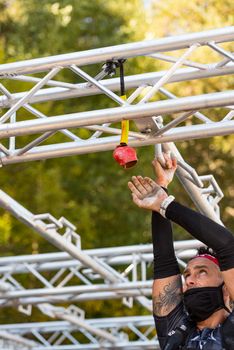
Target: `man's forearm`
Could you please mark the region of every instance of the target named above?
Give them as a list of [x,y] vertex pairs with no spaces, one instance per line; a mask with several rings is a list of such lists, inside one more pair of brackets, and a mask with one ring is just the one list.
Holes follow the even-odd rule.
[[234,267],[234,238],[231,232],[224,227],[218,224],[212,220],[205,216],[182,205],[174,201],[168,205],[165,213],[167,218],[178,224],[186,230],[195,238],[199,240],[217,252],[220,264],[221,270],[227,270]]
[[171,224],[169,220],[164,218],[157,212],[152,212],[152,236],[154,259],[154,279],[164,278],[167,277],[179,274],[180,272],[177,261],[175,256],[173,244],[173,236]]

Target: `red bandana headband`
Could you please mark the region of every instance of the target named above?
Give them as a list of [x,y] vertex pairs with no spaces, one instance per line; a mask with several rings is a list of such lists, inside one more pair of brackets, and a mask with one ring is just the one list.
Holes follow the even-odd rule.
[[217,265],[219,266],[219,264],[218,259],[213,256],[209,254],[200,254],[198,255],[197,255],[193,258],[205,258],[213,262]]

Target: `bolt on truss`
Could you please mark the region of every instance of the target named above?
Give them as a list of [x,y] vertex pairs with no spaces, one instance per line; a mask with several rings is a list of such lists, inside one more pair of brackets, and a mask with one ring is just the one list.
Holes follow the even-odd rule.
[[[11,92],[1,83],[0,88],[2,95],[0,99],[0,107],[7,110],[0,118],[0,137],[6,139],[0,146],[2,165],[92,152],[106,151],[114,149],[119,142],[120,128],[110,125],[125,119],[133,120],[135,124],[130,132],[129,144],[137,147],[167,142],[229,134],[234,132],[233,110],[234,100],[234,91],[230,90],[195,96],[187,96],[177,97],[171,94],[164,86],[179,82],[234,74],[233,53],[219,45],[230,44],[234,37],[234,26],[225,28],[149,41],[121,45],[56,56],[0,65],[0,77],[3,81],[14,80],[15,84],[22,81],[29,83],[29,91],[18,93]],[[127,65],[132,59],[140,56],[157,61],[172,62],[171,68],[160,72],[151,72],[125,77],[126,90],[131,92],[126,102],[115,93],[119,88],[119,78],[102,79],[108,75],[112,76],[114,71],[108,71],[108,64],[112,63],[117,66],[118,60],[128,59]],[[101,94],[110,99],[117,107],[59,115],[45,115],[39,108],[31,105],[49,101],[76,98],[78,111],[83,96],[91,96]],[[192,61],[191,57],[196,51],[206,47],[218,56],[209,64]],[[226,115],[221,121],[213,121],[198,110],[218,107],[226,110]],[[155,116],[170,114],[172,120],[165,125],[159,133],[155,121]],[[60,81],[59,74],[64,70],[71,71],[75,76],[75,80],[83,80],[78,83]],[[94,77],[80,67],[94,65],[95,69],[99,63],[103,64],[101,71]],[[80,138],[77,133],[69,131],[70,128],[89,130],[91,136],[86,139]],[[33,134],[42,134],[22,145],[22,137]],[[64,142],[53,142],[57,132],[64,134]],[[22,109],[31,115],[31,120],[22,120]],[[194,125],[177,126],[188,119],[196,121]],[[178,57],[167,55],[178,51]],[[44,77],[34,76],[38,73],[44,74]],[[156,98],[158,102],[150,102],[151,98]],[[21,111],[21,121],[16,121]],[[46,146],[41,144],[46,141]],[[189,68],[181,68],[182,65]]]

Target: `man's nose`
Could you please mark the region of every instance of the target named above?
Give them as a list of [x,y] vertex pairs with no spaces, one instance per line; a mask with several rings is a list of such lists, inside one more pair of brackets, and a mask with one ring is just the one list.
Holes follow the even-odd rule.
[[186,279],[186,289],[188,289],[192,287],[195,287],[196,285],[196,281],[194,276],[193,278],[192,274],[190,277],[189,275]]

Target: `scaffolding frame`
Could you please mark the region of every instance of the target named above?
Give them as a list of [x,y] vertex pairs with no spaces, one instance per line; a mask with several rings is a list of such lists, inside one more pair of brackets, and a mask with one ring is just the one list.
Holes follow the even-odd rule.
[[[0,88],[2,95],[0,99],[0,107],[8,110],[0,117],[0,137],[9,140],[9,145],[0,144],[2,165],[11,164],[21,162],[111,150],[115,148],[119,140],[119,136],[108,136],[122,133],[119,127],[109,125],[125,119],[133,120],[139,131],[130,131],[130,137],[129,144],[138,147],[160,143],[229,134],[234,131],[233,113],[234,91],[219,92],[197,96],[186,96],[178,98],[165,89],[164,85],[175,82],[229,75],[234,73],[233,54],[219,45],[229,43],[234,39],[234,27],[227,27],[221,29],[189,34],[149,41],[120,45],[74,53],[0,65],[0,76],[3,80],[26,81],[35,85],[26,92],[18,93],[12,93],[1,83]],[[47,116],[30,104],[56,100],[65,100],[71,98],[79,98],[97,94],[103,94],[120,107],[109,108],[55,116]],[[119,60],[132,59],[140,56],[173,63],[167,71],[157,72],[147,72],[125,78],[126,90],[132,90],[130,95],[125,102],[114,92],[119,89],[119,78],[102,79],[108,75],[113,75]],[[207,47],[212,51],[218,53],[222,58],[208,64],[198,63],[187,59],[202,47]],[[220,121],[212,121],[198,110],[218,107],[224,107],[227,112],[226,116]],[[85,83],[74,84],[52,79],[64,69],[72,71],[78,79],[82,79]],[[182,113],[166,125],[159,133],[155,116]],[[40,133],[41,135],[21,148],[16,147],[16,137]],[[94,78],[79,67],[99,64],[103,64],[101,71]],[[75,133],[68,130],[70,128],[84,128],[90,130],[91,136],[86,140],[79,137]],[[48,140],[58,131],[62,132],[67,139],[66,142],[48,144]],[[17,112],[22,108],[29,112],[34,119],[22,121],[17,121]],[[188,118],[198,120],[200,124],[175,127],[183,122]],[[155,102],[149,102],[158,93],[169,99]],[[163,54],[159,52],[174,52],[179,50],[178,57]],[[38,73],[45,74],[41,77],[29,76]],[[47,145],[38,146],[46,141]],[[113,69],[109,70],[110,61]],[[190,68],[179,68],[183,65]],[[50,88],[44,88],[47,84]]]
[[[230,90],[194,96],[176,96],[170,92],[170,84],[207,78],[229,76],[234,72],[234,57],[232,51],[222,47],[234,40],[234,27],[219,29],[142,42],[121,45],[0,65],[0,78],[4,81],[0,85],[0,107],[4,112],[0,118],[0,160],[2,166],[23,162],[111,150],[119,144],[121,130],[114,123],[127,119],[133,121],[129,135],[129,145],[136,147],[154,145],[158,157],[163,151],[170,150],[175,154],[178,160],[177,176],[194,202],[198,210],[221,224],[218,202],[224,195],[212,175],[200,176],[182,157],[173,142],[217,136],[234,134],[234,91]],[[135,300],[150,312],[151,306],[150,294],[152,282],[147,273],[152,257],[152,245],[87,250],[81,250],[80,237],[76,231],[76,227],[65,218],[56,219],[50,213],[34,214],[0,190],[0,206],[64,252],[18,257],[0,258],[0,307],[17,306],[19,311],[30,315],[33,305],[46,315],[61,321],[15,325],[0,325],[0,338],[8,343],[8,347],[27,350],[118,349],[154,349],[160,347],[153,331],[154,327],[152,316],[141,316],[94,320],[85,319],[85,311],[72,304],[66,308],[58,305],[64,300],[68,303],[102,299],[121,299],[126,306],[132,307]],[[39,107],[31,106],[49,101],[76,99],[101,94],[110,99],[117,107],[52,116],[44,115]],[[112,77],[120,61],[139,57],[173,63],[168,70],[125,76],[126,90],[131,92],[126,102],[115,93],[119,90],[119,79]],[[174,242],[178,261],[183,267],[200,242],[194,240],[186,242]],[[205,47],[218,54],[216,59],[208,64],[194,61],[190,56]],[[3,83],[9,80],[29,83],[29,91],[10,92]],[[18,277],[21,273],[32,275],[42,287],[31,289],[23,285]],[[208,108],[223,108],[225,115],[222,120],[214,121],[204,114]],[[57,78],[60,72],[65,69],[72,71],[80,82],[71,84]],[[102,67],[94,78],[81,68],[102,63]],[[16,146],[21,136],[41,134],[23,146]],[[62,133],[67,142],[47,144],[57,132]],[[90,137],[85,140],[69,128],[90,130]],[[18,114],[23,107],[34,119],[18,121]],[[80,343],[79,332],[87,339]],[[165,124],[165,117],[169,113],[171,120]],[[129,336],[130,332],[135,336],[134,341]],[[112,71],[108,70],[111,64]],[[151,102],[152,98],[158,101]]]

